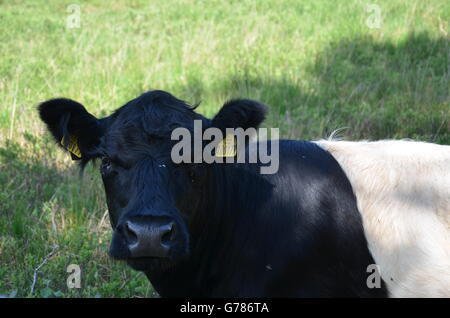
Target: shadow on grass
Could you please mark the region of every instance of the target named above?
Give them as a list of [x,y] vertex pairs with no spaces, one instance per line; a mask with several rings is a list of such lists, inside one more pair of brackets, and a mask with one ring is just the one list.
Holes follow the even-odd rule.
[[[62,183],[63,177],[56,169],[46,165],[36,155],[38,151],[34,142],[26,143],[26,147],[14,141],[7,140],[5,144],[0,147],[0,182],[2,185],[2,190],[0,193],[0,212],[1,216],[0,225],[0,234],[4,235],[9,232],[18,238],[22,238],[24,243],[29,232],[27,228],[33,224],[33,212],[45,197],[45,202],[51,198],[55,190],[54,186]],[[25,138],[34,138],[32,135]]]
[[323,100],[336,100],[326,105],[330,112],[334,112],[338,121],[343,125],[347,125],[357,132],[357,137],[377,139],[398,137],[419,138],[436,142],[450,142],[449,127],[450,103],[449,86],[450,82],[449,63],[449,40],[444,38],[432,38],[426,33],[409,35],[395,43],[387,41],[376,41],[368,37],[331,43],[328,49],[317,57],[311,70],[319,79],[318,95]]
[[[154,290],[142,274],[133,271],[121,263],[111,261],[107,254],[110,237],[110,227],[105,213],[106,208],[102,186],[95,168],[88,166],[82,179],[79,175],[79,167],[69,160],[56,160],[59,150],[54,145],[48,133],[38,138],[31,135],[26,135],[18,141],[8,141],[0,146],[0,183],[2,187],[0,193],[0,287],[0,295],[10,295],[20,297],[74,297],[151,296]],[[82,269],[82,289],[69,289],[66,284],[68,275],[66,269],[69,264],[78,264]],[[34,292],[29,292],[34,271],[48,255],[50,250],[57,245],[54,255],[40,268]]]
[[[57,217],[63,210],[66,217],[70,217],[76,224],[81,224],[85,220],[96,216],[100,218],[105,209],[103,202],[103,192],[99,178],[93,171],[94,167],[88,167],[89,172],[81,179],[79,166],[68,159],[63,162],[56,160],[59,150],[54,144],[49,135],[38,137],[25,133],[20,141],[7,140],[0,148],[0,182],[3,186],[0,195],[0,234],[8,233],[26,243],[30,234],[29,227],[39,223],[45,223],[49,220],[43,219],[43,215]],[[54,220],[49,223],[55,228]]]
[[449,39],[443,37],[435,38],[426,33],[416,34],[412,33],[394,42],[387,40],[377,40],[369,36],[332,42],[319,54],[311,60],[311,64],[305,68],[305,74],[296,74],[290,78],[284,77],[271,78],[245,69],[241,70],[232,78],[222,82],[218,90],[225,96],[243,96],[260,100],[272,106],[272,113],[267,126],[281,126],[282,137],[293,138],[312,139],[325,137],[337,128],[347,127],[343,134],[346,138],[361,139],[410,138],[445,144],[450,143],[450,75],[449,71],[450,57]]

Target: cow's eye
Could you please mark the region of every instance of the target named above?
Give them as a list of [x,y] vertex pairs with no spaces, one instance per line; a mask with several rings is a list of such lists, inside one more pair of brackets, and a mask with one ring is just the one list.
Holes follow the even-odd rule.
[[102,160],[101,166],[101,170],[102,174],[107,175],[110,171],[111,173],[112,168],[112,164],[110,159],[106,157],[103,157]]

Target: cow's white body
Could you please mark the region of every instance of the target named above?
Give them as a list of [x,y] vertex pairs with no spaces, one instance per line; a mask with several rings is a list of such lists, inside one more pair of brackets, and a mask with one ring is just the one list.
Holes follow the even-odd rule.
[[380,269],[392,297],[450,297],[450,147],[428,143],[399,140],[388,140],[373,142],[355,142],[322,140],[316,142],[323,148],[329,151],[337,160],[349,178],[356,196],[370,250]]

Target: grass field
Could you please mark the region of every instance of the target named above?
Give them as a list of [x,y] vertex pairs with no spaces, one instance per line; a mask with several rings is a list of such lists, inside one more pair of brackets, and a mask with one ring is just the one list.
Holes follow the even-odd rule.
[[[83,179],[79,178],[77,168],[69,156],[56,149],[38,118],[35,108],[38,103],[52,97],[63,96],[80,101],[96,116],[105,115],[141,93],[151,89],[163,89],[188,102],[202,102],[198,110],[209,117],[230,97],[244,97],[256,99],[272,106],[266,126],[279,127],[282,138],[316,139],[326,137],[335,129],[342,128],[340,136],[350,139],[408,138],[450,144],[450,2],[446,0],[301,1],[297,0],[247,1],[171,1],[28,1],[0,0],[0,295],[22,297],[153,297],[154,291],[143,275],[109,259],[107,254],[111,233],[101,181],[95,167],[88,168]],[[80,264],[82,271],[81,289],[68,289],[66,268],[71,263]],[[370,28],[367,23],[375,16],[366,7],[373,3],[380,7],[382,20],[379,28]],[[69,28],[72,13],[66,10],[72,3],[80,6],[80,28]],[[45,260],[39,269],[35,285],[31,292],[34,271]]]

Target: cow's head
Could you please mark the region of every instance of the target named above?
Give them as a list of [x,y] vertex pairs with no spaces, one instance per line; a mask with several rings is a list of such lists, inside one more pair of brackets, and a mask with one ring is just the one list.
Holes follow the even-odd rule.
[[184,127],[192,132],[195,120],[202,120],[203,128],[216,127],[220,129],[241,127],[245,129],[251,127],[256,128],[264,118],[266,109],[264,105],[248,100],[236,100],[226,103],[213,119],[208,119],[198,114],[186,103],[163,91],[150,91],[131,101],[107,117],[98,119],[86,111],[82,105],[69,99],[53,99],[39,105],[40,116],[59,145],[64,149],[70,149],[72,158],[81,160],[82,167],[92,159],[101,159],[100,171],[104,184],[111,222],[114,232],[110,250],[111,256],[117,259],[125,259],[135,269],[144,270],[154,267],[169,266],[178,260],[189,255],[189,220],[202,200],[202,182],[207,168],[202,164],[175,164],[171,159],[171,150],[176,141],[171,140],[171,133],[176,128]]

